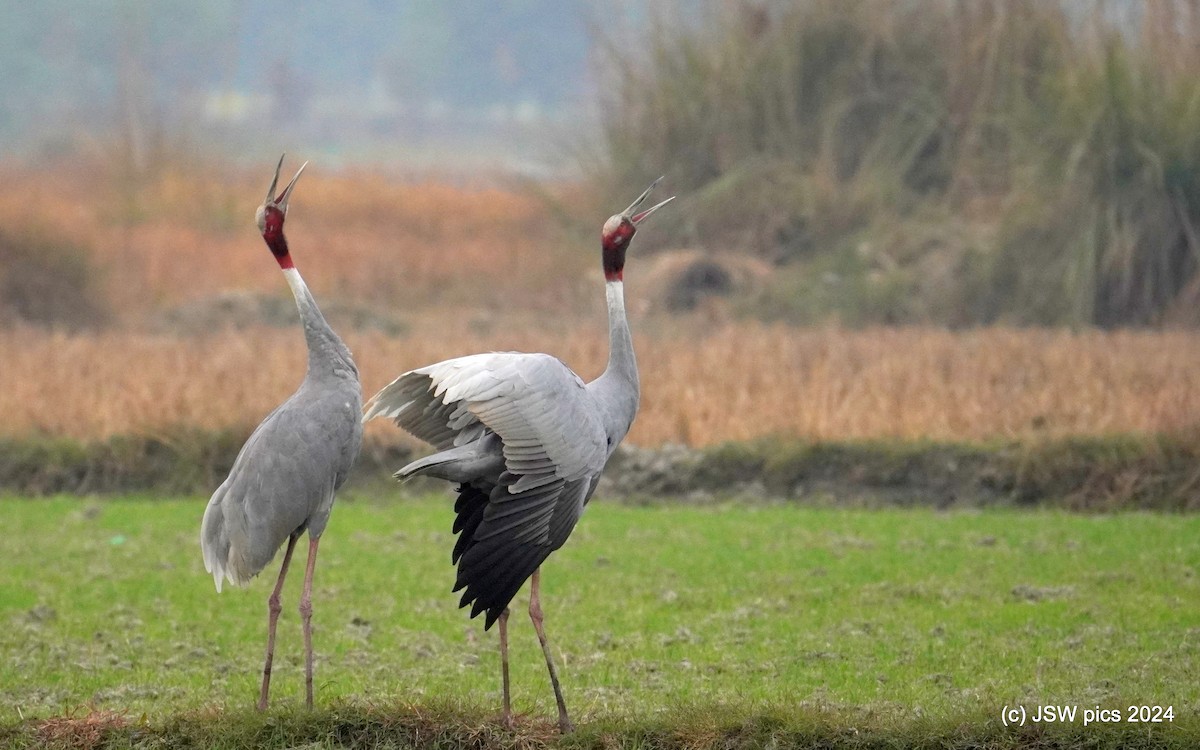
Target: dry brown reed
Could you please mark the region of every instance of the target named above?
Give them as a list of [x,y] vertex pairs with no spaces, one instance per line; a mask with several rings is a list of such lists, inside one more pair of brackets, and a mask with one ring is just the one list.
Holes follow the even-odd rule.
[[[878,438],[987,439],[1114,433],[1181,433],[1200,423],[1200,336],[1184,332],[1072,332],[990,329],[959,333],[931,329],[811,330],[729,323],[710,331],[657,329],[636,338],[643,378],[643,404],[629,440],[647,446],[676,442],[696,446],[766,436],[791,436],[821,440]],[[304,342],[298,330],[255,329],[186,339],[125,333],[82,336],[23,330],[0,332],[0,411],[4,435],[43,434],[95,438],[124,433],[169,433],[179,425],[213,429],[251,427],[298,384],[304,367]],[[463,326],[446,325],[439,334],[392,338],[377,334],[348,334],[368,396],[401,371],[446,357],[493,349],[544,351],[558,355],[589,379],[602,369],[608,345],[601,320],[581,331],[547,331],[529,327],[479,334]],[[400,439],[393,427],[375,424],[367,432],[383,440]]]
[[[295,260],[317,295],[344,297],[397,310],[418,312],[452,297],[467,307],[500,308],[520,297],[524,308],[562,308],[576,298],[578,271],[596,260],[564,242],[562,228],[548,219],[545,203],[529,194],[491,184],[462,185],[388,178],[376,173],[348,171],[330,175],[314,164],[306,171],[292,199],[287,228]],[[254,211],[264,195],[273,164],[265,163],[260,170],[229,170],[229,174],[193,173],[182,167],[171,167],[138,191],[143,200],[134,210],[116,200],[110,181],[96,170],[68,167],[31,170],[9,165],[0,168],[0,223],[28,227],[89,247],[108,300],[118,316],[131,321],[167,306],[193,301],[230,289],[287,294],[254,225]],[[596,218],[597,230],[607,213]]]
[[[935,329],[805,329],[732,322],[719,307],[684,318],[656,312],[650,265],[631,255],[629,274],[630,306],[643,378],[643,407],[629,439],[641,445],[680,443],[696,446],[763,436],[791,436],[823,440],[874,438],[977,439],[1107,433],[1184,432],[1200,421],[1200,335],[1183,332],[1073,332],[995,328],[959,333]],[[24,327],[0,331],[0,434],[96,438],[129,433],[173,435],[179,427],[249,429],[298,385],[305,364],[304,344],[298,328],[215,331],[195,338],[153,334],[138,321],[169,306],[239,288],[286,296],[287,291],[253,226],[253,210],[267,182],[259,171],[222,177],[168,170],[143,192],[142,215],[126,217],[104,191],[105,179],[86,170],[2,168],[0,222],[49,229],[92,249],[122,328],[84,336]],[[338,297],[399,313],[411,333],[402,337],[342,329],[359,363],[367,396],[407,369],[454,356],[489,350],[545,351],[561,357],[587,379],[601,371],[608,348],[597,257],[551,221],[546,203],[512,190],[393,180],[366,173],[329,176],[314,168],[298,191],[287,223],[296,259],[323,304]],[[371,425],[369,435],[400,439],[387,425]]]

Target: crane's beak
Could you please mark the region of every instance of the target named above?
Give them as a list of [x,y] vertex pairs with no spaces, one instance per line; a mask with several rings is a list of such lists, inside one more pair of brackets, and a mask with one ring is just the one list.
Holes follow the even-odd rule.
[[661,181],[664,177],[660,177],[651,184],[623,213],[635,226],[661,207],[674,200],[673,196],[659,203],[648,209],[634,215],[633,210],[643,203],[651,192]]
[[644,211],[632,216],[630,220],[635,226],[651,215],[652,213],[674,200],[676,196],[672,196]]
[[281,169],[286,153],[284,153],[281,157],[277,166],[274,177],[269,187],[265,201],[266,205],[274,203],[286,216],[287,208],[287,204],[293,189],[308,163],[307,161],[303,164],[289,183],[279,195],[275,198],[275,190],[277,186]]

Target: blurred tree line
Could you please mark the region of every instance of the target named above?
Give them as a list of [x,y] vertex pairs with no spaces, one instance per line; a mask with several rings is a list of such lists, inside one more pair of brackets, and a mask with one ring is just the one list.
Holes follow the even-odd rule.
[[[203,91],[213,87],[269,94],[283,119],[303,119],[313,97],[382,87],[401,102],[438,101],[455,108],[530,99],[551,106],[593,95],[598,99],[599,135],[581,127],[580,161],[614,205],[660,173],[680,199],[654,235],[710,253],[748,255],[772,268],[767,280],[734,297],[735,309],[748,316],[809,324],[833,317],[847,324],[1197,325],[1200,310],[1200,0],[677,0],[673,2],[542,0],[325,4],[307,0],[281,8],[265,0],[190,2],[179,0],[52,1],[9,7],[0,32],[0,134],[8,147],[32,136],[44,155],[84,148],[99,152],[111,169],[125,220],[138,221],[154,165],[208,162],[188,141],[207,138],[190,124]],[[9,232],[0,254],[27,259],[0,270],[6,280],[37,258],[55,258],[21,232]],[[43,295],[27,295],[25,318]],[[586,84],[589,53],[597,87]],[[257,146],[265,125],[251,127]]]
[[310,105],[324,97],[356,100],[364,111],[384,95],[412,111],[427,108],[480,111],[516,102],[545,109],[578,105],[586,70],[589,19],[618,7],[622,0],[508,0],[499,4],[482,0],[385,2],[358,0],[338,4],[301,0],[284,5],[268,0],[51,0],[31,4],[6,1],[0,31],[0,130],[5,152],[26,144],[45,150],[76,148],[81,133],[93,138],[134,128],[151,149],[159,131],[184,130],[209,140],[219,134],[203,130],[206,102],[228,95],[275,100],[277,127],[285,120],[293,126],[345,114],[311,111]]
[[603,135],[594,172],[602,188],[613,193],[662,171],[683,200],[674,213],[674,235],[713,253],[750,252],[774,264],[773,281],[743,305],[748,314],[805,322],[833,315],[848,323],[917,322],[963,325],[992,323],[1098,325],[1196,324],[1200,314],[1200,1],[1148,0],[1143,3],[1064,0],[789,0],[706,2],[702,12],[684,16],[656,4],[647,24],[603,40]]

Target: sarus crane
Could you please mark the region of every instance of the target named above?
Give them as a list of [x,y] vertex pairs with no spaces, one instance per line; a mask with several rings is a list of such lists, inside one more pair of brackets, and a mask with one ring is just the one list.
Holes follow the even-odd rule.
[[311,634],[312,585],[319,541],[330,517],[335,495],[359,455],[362,433],[361,413],[362,395],[358,371],[348,348],[329,326],[293,262],[283,228],[291,194],[307,162],[276,198],[275,191],[283,161],[282,156],[263,204],[257,211],[257,225],[289,284],[296,302],[308,349],[307,373],[298,390],[264,419],[241,449],[227,479],[215,491],[204,514],[201,530],[201,545],[205,567],[212,575],[219,593],[224,579],[240,586],[259,573],[275,556],[282,543],[287,543],[277,581],[268,601],[268,636],[258,710],[267,709],[278,617],[281,610],[281,592],[297,540],[307,530],[309,541],[308,557],[299,608],[304,636],[306,705],[313,705],[313,658]]
[[458,565],[454,591],[465,589],[459,606],[471,606],[470,617],[485,613],[485,631],[499,621],[503,693],[502,721],[512,726],[507,647],[508,605],[526,580],[530,580],[529,613],[543,651],[557,703],[561,732],[572,729],[545,631],[539,593],[539,569],[548,556],[563,545],[580,518],[607,461],[631,427],[639,406],[639,380],[632,339],[624,307],[623,276],[627,249],[640,223],[673,198],[635,213],[659,181],[655,182],[624,211],[609,218],[602,227],[601,240],[610,333],[610,353],[606,370],[587,384],[560,360],[547,354],[493,352],[456,358],[410,371],[395,379],[370,400],[363,420],[385,417],[438,450],[398,470],[397,479],[423,475],[458,483],[453,530],[458,536],[450,560]]

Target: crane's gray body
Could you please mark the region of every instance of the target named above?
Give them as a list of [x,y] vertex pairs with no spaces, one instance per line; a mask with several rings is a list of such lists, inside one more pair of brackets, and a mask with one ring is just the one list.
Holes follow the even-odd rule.
[[454,592],[465,588],[459,607],[471,606],[470,617],[486,612],[484,630],[499,620],[503,694],[501,721],[512,728],[507,642],[508,604],[531,575],[529,614],[545,658],[558,709],[560,732],[573,730],[542,621],[538,570],[547,557],[565,543],[593,493],[606,463],[631,426],[638,409],[640,391],[636,360],[624,307],[623,272],[627,248],[640,222],[674,198],[635,214],[657,183],[657,179],[624,211],[607,219],[600,233],[610,336],[609,363],[602,376],[587,384],[559,360],[548,355],[504,352],[461,357],[407,372],[373,396],[363,420],[385,416],[438,451],[399,470],[397,478],[420,474],[459,483],[453,531],[459,535],[450,558],[458,567]]
[[297,391],[263,420],[242,448],[229,475],[212,496],[202,521],[201,542],[206,570],[212,573],[219,592],[224,578],[241,585],[260,572],[289,537],[307,531],[312,539],[322,535],[331,512],[335,492],[344,482],[360,451],[362,433],[361,412],[362,398],[358,372],[347,347],[326,323],[309,291],[293,268],[284,271],[296,298],[309,350],[307,375]]
[[608,368],[599,378],[587,384],[557,358],[544,354],[495,352],[452,359],[405,373],[379,392],[368,405],[364,420],[384,416],[439,451],[402,468],[396,476],[426,475],[459,483],[454,531],[460,534],[451,557],[459,565],[455,590],[466,588],[459,606],[472,605],[471,617],[486,610],[485,628],[490,627],[522,585],[552,552],[563,545],[584,511],[609,457],[629,430],[638,409],[639,389],[636,361],[625,316],[620,282],[608,284],[611,350]]

